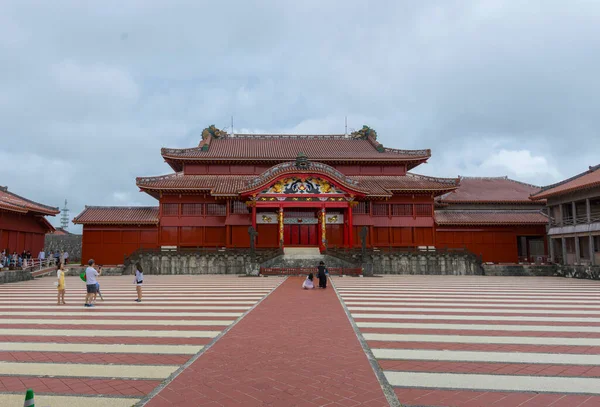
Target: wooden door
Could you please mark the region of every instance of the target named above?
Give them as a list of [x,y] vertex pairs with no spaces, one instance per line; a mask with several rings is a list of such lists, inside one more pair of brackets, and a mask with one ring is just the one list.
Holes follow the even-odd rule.
[[287,246],[314,246],[318,245],[318,241],[317,224],[291,224],[289,225],[284,225],[284,244]]

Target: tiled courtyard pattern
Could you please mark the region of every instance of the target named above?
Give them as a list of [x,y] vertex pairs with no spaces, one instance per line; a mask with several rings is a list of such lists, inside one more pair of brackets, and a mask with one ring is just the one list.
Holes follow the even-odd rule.
[[[52,278],[0,286],[0,406],[21,406],[26,388],[36,390],[36,406],[130,407],[151,393],[156,396],[145,404],[152,407],[182,405],[237,406],[384,406],[388,404],[374,373],[333,290],[308,292],[300,290],[301,278],[289,278],[274,291],[284,278],[241,278],[234,276],[147,276],[144,302],[137,305],[131,277],[101,277],[104,300],[91,310],[82,307],[84,284],[77,278],[67,278],[67,306],[55,306],[56,293]],[[407,406],[434,406],[465,407],[600,406],[600,283],[570,279],[425,276],[388,276],[373,278],[333,278],[334,283],[400,401]],[[264,297],[262,302],[162,389],[161,383]]]
[[389,405],[375,374],[345,313],[333,289],[305,291],[301,289],[303,278],[291,277],[246,316],[162,391],[148,403],[147,407],[180,406],[271,406],[275,407],[358,406],[381,407]]
[[600,284],[594,281],[548,278],[464,277],[439,276],[388,276],[368,279],[333,278],[335,285],[401,402],[407,406],[491,407],[514,407],[552,406],[585,407],[600,406]]
[[100,277],[101,288],[105,301],[99,299],[95,308],[83,308],[85,285],[78,277],[67,277],[66,305],[56,306],[55,278],[46,278],[20,283],[0,285],[0,406],[21,406],[26,388],[33,388],[36,393],[36,405],[59,407],[110,407],[131,406],[151,391],[278,285],[283,279],[240,278],[236,276],[146,276],[143,302],[139,304],[133,301],[136,297],[132,277]]

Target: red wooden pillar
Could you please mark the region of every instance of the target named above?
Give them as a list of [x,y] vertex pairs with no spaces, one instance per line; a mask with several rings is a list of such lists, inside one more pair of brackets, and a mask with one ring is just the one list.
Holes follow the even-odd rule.
[[284,249],[284,211],[282,205],[279,209],[278,218],[278,230],[279,246]]
[[319,213],[319,226],[320,224],[319,233],[319,247],[321,251],[325,250],[326,238],[327,238],[326,233],[326,213],[325,208],[323,205]]
[[347,209],[343,225],[344,226],[343,245],[344,247],[348,247],[349,243],[349,239],[348,216],[348,211]]
[[252,227],[256,230],[257,225],[256,222],[256,204],[252,205]]
[[349,234],[348,239],[349,237],[348,243],[349,241],[349,247],[352,248],[354,247],[353,234],[353,214],[352,203],[354,202],[349,202],[348,211],[348,226]]

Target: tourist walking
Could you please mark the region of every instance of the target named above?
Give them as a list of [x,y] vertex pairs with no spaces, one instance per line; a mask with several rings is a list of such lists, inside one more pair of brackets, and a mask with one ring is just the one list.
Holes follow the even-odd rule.
[[96,300],[96,295],[99,295],[102,301],[104,301],[102,294],[100,290],[100,285],[97,281],[96,286],[96,293],[94,295],[93,302],[97,301]]
[[57,288],[58,290],[57,305],[62,305],[66,304],[64,298],[66,285],[65,287],[65,271],[64,266],[65,265],[61,264],[58,266],[57,275]]
[[327,268],[325,267],[325,263],[322,261],[319,263],[317,276],[319,280],[319,288],[323,288],[323,289],[327,288]]
[[306,279],[303,283],[302,288],[305,289],[314,289],[314,285],[313,281],[314,277],[313,273],[309,273],[309,274]]
[[85,303],[85,307],[93,307],[92,301],[95,297],[97,290],[97,283],[98,285],[97,276],[98,278],[102,270],[98,271],[94,268],[95,262],[92,258],[88,262],[88,266],[85,271],[86,285],[87,293]]
[[142,300],[142,286],[144,277],[143,274],[143,269],[139,261],[136,265],[134,284],[136,284],[137,299],[134,301],[139,302],[143,301]]
[[65,251],[63,256],[64,258],[64,262],[66,266],[68,264],[69,254],[67,251]]

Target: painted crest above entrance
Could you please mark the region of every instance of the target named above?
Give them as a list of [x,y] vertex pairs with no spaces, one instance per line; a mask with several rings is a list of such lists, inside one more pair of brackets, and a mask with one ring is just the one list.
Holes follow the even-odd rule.
[[298,194],[302,195],[303,194],[344,194],[344,192],[328,181],[318,177],[298,178],[300,177],[292,177],[288,178],[284,178],[279,180],[268,188],[260,192],[268,195],[275,194],[283,194],[287,195]]
[[364,196],[367,192],[361,188],[358,181],[347,176],[331,166],[322,163],[310,161],[303,155],[299,155],[295,162],[287,162],[278,164],[268,169],[255,178],[247,181],[245,189],[239,192],[241,196],[271,195],[293,195],[297,196],[304,195],[339,195]]

